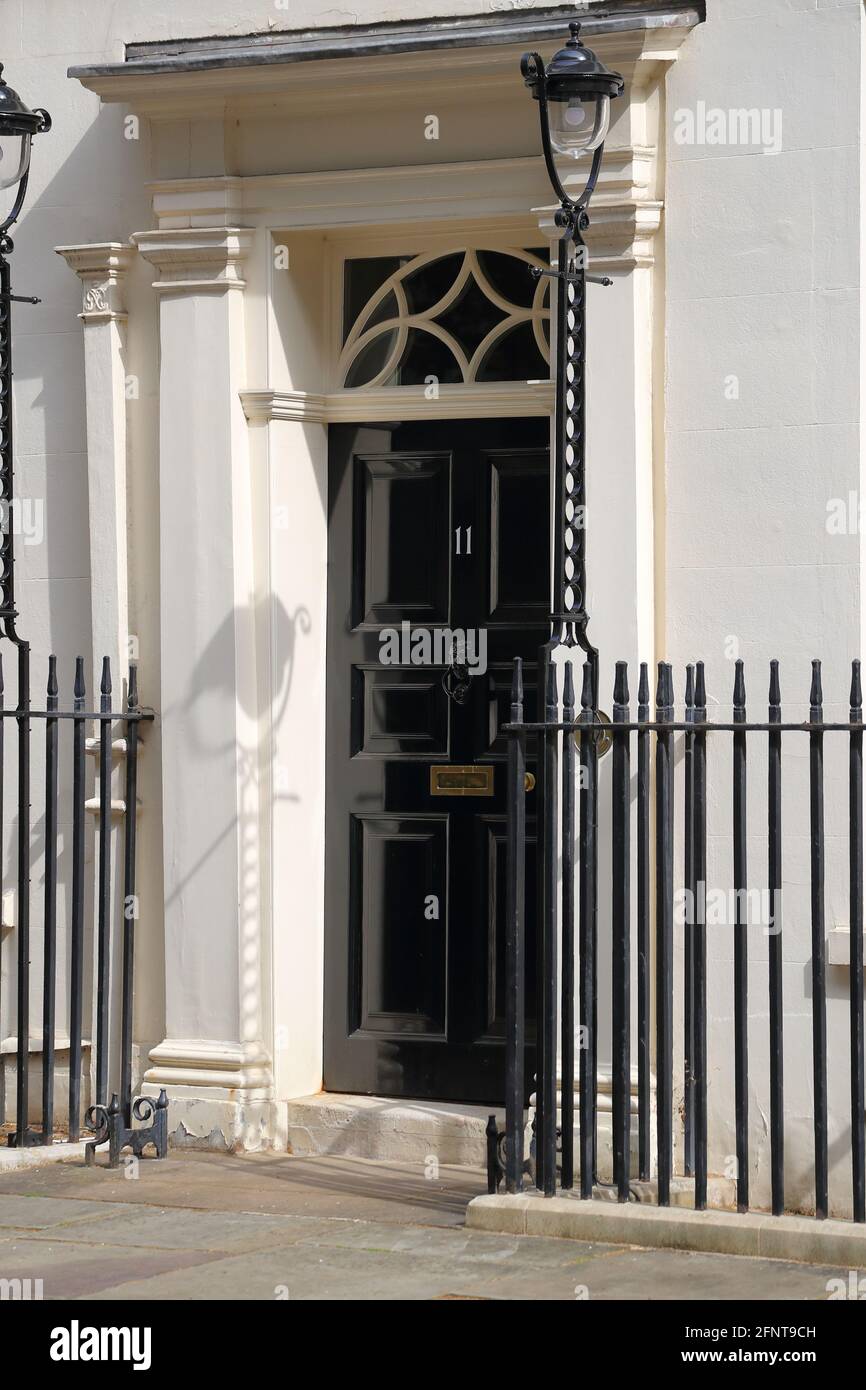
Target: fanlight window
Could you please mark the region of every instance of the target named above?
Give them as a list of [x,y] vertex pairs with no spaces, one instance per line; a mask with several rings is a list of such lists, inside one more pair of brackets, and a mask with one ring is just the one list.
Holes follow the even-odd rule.
[[342,386],[371,388],[423,384],[432,376],[444,384],[532,380],[549,378],[549,276],[532,277],[530,267],[549,268],[546,248],[501,250],[471,249],[403,256],[353,258],[345,262],[343,344],[338,375]]

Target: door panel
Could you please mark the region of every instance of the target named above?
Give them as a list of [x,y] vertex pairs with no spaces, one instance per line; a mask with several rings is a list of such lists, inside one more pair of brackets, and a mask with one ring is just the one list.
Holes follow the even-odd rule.
[[[511,660],[524,657],[528,719],[536,717],[535,666],[538,647],[548,638],[549,504],[548,424],[543,419],[335,426],[329,432],[329,548],[327,737],[325,1086],[329,1090],[487,1102],[501,1101],[504,1074],[503,1023],[505,900],[505,739],[497,730],[509,717]],[[448,670],[448,658],[431,643],[438,629],[485,630],[487,668],[471,676]],[[476,767],[491,769],[492,796],[436,794],[430,767]],[[527,793],[528,870],[526,963],[529,1005],[534,999],[534,792]]]
[[407,932],[405,906],[417,883],[434,884],[445,881],[447,873],[447,816],[425,820],[376,817],[353,817],[352,876],[356,883],[360,908],[356,923],[357,939],[354,946],[361,966],[356,995],[358,1006],[357,1030],[389,1036],[409,1033],[444,1039],[447,997],[445,936],[436,920],[416,923],[411,934]]
[[397,625],[404,619],[421,624],[448,622],[449,592],[448,536],[450,463],[448,456],[396,455],[355,458],[354,488],[356,577],[353,610],[355,625]]
[[492,452],[487,455],[488,479],[487,503],[489,515],[490,550],[489,565],[490,580],[488,622],[510,626],[544,626],[549,610],[549,549],[537,545],[536,539],[549,523],[549,484],[547,472],[539,469],[537,452],[510,450],[506,452]]

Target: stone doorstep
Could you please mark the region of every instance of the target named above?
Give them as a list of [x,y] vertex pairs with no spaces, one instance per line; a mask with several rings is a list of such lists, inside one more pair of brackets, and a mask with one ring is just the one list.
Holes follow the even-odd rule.
[[866,1268],[866,1226],[832,1219],[822,1221],[795,1215],[780,1216],[712,1210],[700,1212],[680,1207],[663,1208],[565,1196],[547,1198],[530,1193],[475,1197],[467,1209],[467,1227],[494,1233],[552,1237],[662,1249],[676,1249],[833,1265],[845,1268]]
[[287,1102],[287,1150],[294,1155],[327,1155],[422,1163],[432,1156],[442,1164],[486,1168],[486,1127],[489,1115],[494,1112],[501,1127],[504,1123],[503,1113],[487,1106],[406,1100],[323,1092]]

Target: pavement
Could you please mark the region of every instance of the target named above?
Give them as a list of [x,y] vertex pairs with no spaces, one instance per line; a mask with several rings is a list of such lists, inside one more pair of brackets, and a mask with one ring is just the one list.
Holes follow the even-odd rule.
[[223,1155],[176,1151],[166,1161],[132,1160],[119,1170],[87,1169],[79,1161],[0,1174],[0,1280],[39,1279],[45,1300],[583,1300],[828,1300],[828,1280],[849,1279],[848,1270],[765,1259],[644,1249],[560,1239],[498,1235],[464,1229],[465,1205],[485,1188],[484,1175],[475,1169],[271,1154]]

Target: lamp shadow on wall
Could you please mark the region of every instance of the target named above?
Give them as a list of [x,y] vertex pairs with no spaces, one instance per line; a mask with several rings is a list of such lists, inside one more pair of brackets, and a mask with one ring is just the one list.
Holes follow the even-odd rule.
[[[205,649],[183,701],[162,711],[163,722],[180,717],[183,723],[185,741],[193,754],[209,759],[233,755],[238,758],[238,801],[243,802],[247,793],[254,792],[257,799],[268,794],[267,770],[273,768],[276,736],[287,714],[294,678],[298,637],[311,632],[311,616],[303,604],[291,614],[278,598],[268,595],[252,601],[249,606],[229,613]],[[248,648],[252,643],[261,654],[264,634],[270,634],[269,650],[274,654],[270,685],[274,697],[269,701],[261,688],[262,676],[254,673],[251,680],[239,684],[234,673],[238,632],[246,633]],[[235,700],[250,731],[250,739],[218,738],[219,726],[205,713],[199,714],[203,699],[222,696],[226,700]],[[169,904],[206,863],[207,859],[238,821],[228,822],[207,852],[165,898]],[[300,802],[299,794],[271,789],[273,799]],[[218,737],[204,736],[212,729]]]
[[[233,787],[237,812],[209,835],[207,844],[166,894],[167,912],[179,899],[194,900],[191,890],[206,874],[224,841],[236,838],[238,862],[237,900],[226,901],[225,912],[238,911],[238,991],[240,1043],[251,1047],[258,1057],[269,1031],[268,1004],[270,945],[267,923],[270,898],[271,850],[268,815],[278,801],[302,802],[301,794],[283,789],[276,759],[279,732],[287,716],[296,682],[298,643],[313,630],[309,610],[301,604],[291,613],[275,595],[267,594],[228,614],[201,655],[182,700],[163,711],[163,722],[180,721],[185,752],[193,762],[221,762]],[[252,670],[243,671],[240,655],[252,655]]]

